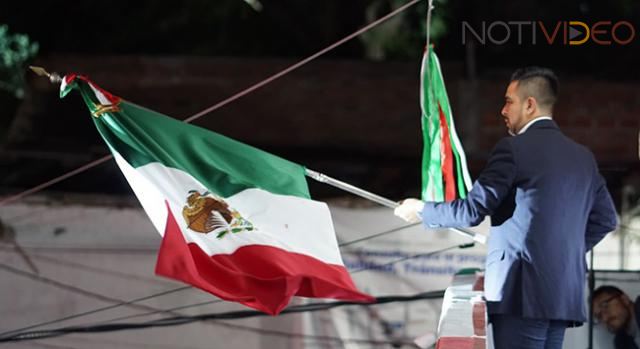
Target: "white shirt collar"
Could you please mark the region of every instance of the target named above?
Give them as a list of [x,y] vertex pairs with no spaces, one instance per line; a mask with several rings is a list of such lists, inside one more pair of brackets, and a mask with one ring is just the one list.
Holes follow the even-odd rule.
[[526,124],[522,129],[518,131],[518,135],[522,134],[534,123],[538,121],[545,120],[552,120],[551,116],[540,116],[538,117],[533,119]]

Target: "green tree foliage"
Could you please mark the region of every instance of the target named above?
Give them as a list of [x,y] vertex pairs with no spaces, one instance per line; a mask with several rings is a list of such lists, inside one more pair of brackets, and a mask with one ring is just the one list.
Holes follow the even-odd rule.
[[[409,59],[421,56],[426,44],[426,24],[428,0],[425,0],[416,5],[414,9],[400,13],[383,24],[360,36],[360,40],[365,48],[365,56],[369,59],[375,60],[396,59]],[[446,34],[447,30],[446,19],[448,15],[446,4],[447,0],[432,1],[435,8],[432,12],[431,25],[429,37],[430,43],[436,42]],[[391,11],[405,4],[407,0],[373,0],[366,3],[365,14],[367,22],[371,22]]]
[[25,83],[24,76],[27,63],[31,59],[37,54],[39,48],[37,43],[31,41],[27,35],[23,34],[11,34],[7,25],[0,25],[0,88],[12,94],[18,98],[22,98],[24,94],[24,87]]

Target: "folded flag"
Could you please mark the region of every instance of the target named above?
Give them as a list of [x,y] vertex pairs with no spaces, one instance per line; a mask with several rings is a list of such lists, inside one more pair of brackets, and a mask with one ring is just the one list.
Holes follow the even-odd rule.
[[157,260],[156,273],[190,284],[228,301],[234,301],[273,315],[278,314],[294,296],[314,297],[361,301],[373,301],[372,297],[358,291],[342,262],[330,214],[327,205],[310,199],[304,167],[215,133],[171,118],[121,99],[100,88],[83,76],[69,75],[64,77],[60,93],[62,98],[75,88],[79,90],[92,115],[96,127],[112,153],[117,163],[153,224],[163,237]]
[[422,59],[420,100],[422,113],[423,149],[422,174],[422,199],[426,201],[452,201],[458,198],[465,198],[472,185],[467,166],[465,154],[456,132],[452,113],[438,59],[432,47],[426,49]]

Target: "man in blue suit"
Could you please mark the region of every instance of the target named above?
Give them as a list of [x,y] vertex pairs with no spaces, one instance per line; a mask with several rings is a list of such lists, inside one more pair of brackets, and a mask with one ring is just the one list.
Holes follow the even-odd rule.
[[529,67],[518,70],[513,74],[505,95],[505,104],[501,112],[511,137],[504,138],[497,143],[486,165],[466,198],[444,203],[406,199],[395,211],[396,215],[410,222],[422,220],[426,227],[462,227],[478,225],[487,216],[491,217],[491,227],[485,271],[485,295],[496,349],[535,348],[553,349],[562,347],[566,327],[580,324],[586,321],[586,311],[584,302],[586,262],[585,254],[617,225],[616,211],[592,153],[585,147],[574,142],[563,134],[551,117],[558,90],[558,79],[550,69]]

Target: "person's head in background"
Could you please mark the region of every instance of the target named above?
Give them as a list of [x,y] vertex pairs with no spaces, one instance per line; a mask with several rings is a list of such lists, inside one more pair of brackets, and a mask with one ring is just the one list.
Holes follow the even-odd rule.
[[610,332],[616,333],[627,330],[634,315],[633,307],[633,303],[625,293],[617,287],[608,285],[604,285],[596,289],[593,294],[593,311],[596,322],[605,325]]

